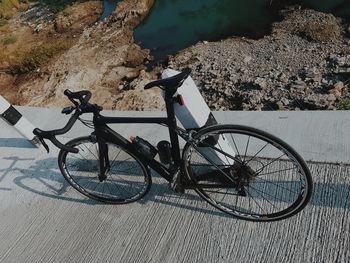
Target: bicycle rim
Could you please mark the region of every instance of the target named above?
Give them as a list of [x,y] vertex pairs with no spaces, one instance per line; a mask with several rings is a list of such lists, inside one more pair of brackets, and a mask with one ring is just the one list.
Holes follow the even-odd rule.
[[151,184],[151,178],[147,169],[143,163],[135,156],[123,147],[113,143],[107,142],[109,160],[110,162],[110,170],[106,173],[107,178],[101,182],[99,178],[100,169],[99,164],[98,144],[94,142],[88,137],[83,137],[70,141],[67,145],[78,148],[80,152],[76,154],[64,151],[61,151],[59,155],[59,163],[60,169],[66,180],[77,190],[88,197],[104,202],[117,204],[128,203],[138,200],[142,197],[149,191]]

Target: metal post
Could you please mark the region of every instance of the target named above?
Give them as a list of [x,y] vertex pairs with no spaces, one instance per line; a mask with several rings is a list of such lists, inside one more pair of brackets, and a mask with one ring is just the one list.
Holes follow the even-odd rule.
[[32,123],[31,123],[19,112],[4,98],[0,95],[0,117],[6,121],[6,122],[12,126],[24,137],[31,142],[34,146],[39,147],[39,145],[38,141],[36,137],[33,133],[33,131],[35,128]]
[[[181,105],[177,103],[174,104],[174,108],[175,114],[178,119],[187,131],[192,129],[197,130],[204,127],[212,125],[217,124],[215,119],[201,94],[200,93],[192,78],[188,76],[188,78],[177,91],[175,95],[181,95],[183,98],[184,104]],[[233,160],[226,157],[222,154],[216,151],[214,152],[210,149],[206,147],[201,147],[201,150],[206,154],[214,161],[218,163],[233,164]],[[214,146],[219,148],[223,151],[231,155],[231,156],[235,156],[235,152],[224,135],[220,135]],[[181,72],[170,69],[165,69],[162,75],[162,79],[163,78],[171,77]],[[163,97],[165,94],[163,91]]]

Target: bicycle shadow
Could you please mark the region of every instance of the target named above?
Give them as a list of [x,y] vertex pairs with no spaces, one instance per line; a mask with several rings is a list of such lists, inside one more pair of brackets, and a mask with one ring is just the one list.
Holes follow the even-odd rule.
[[35,149],[36,147],[26,139],[22,138],[0,138],[0,147],[4,147],[19,148],[24,148]]
[[[13,181],[15,184],[25,190],[44,197],[49,198],[90,205],[98,205],[105,204],[100,202],[86,197],[77,192],[64,178],[58,169],[57,158],[51,157],[33,162],[27,169],[19,168],[17,166],[20,161],[34,161],[34,158],[3,157],[4,160],[13,160],[7,169],[0,169],[0,176],[2,172],[2,178],[16,170],[20,175],[15,177]],[[226,217],[230,217],[218,211],[211,211],[211,207],[207,209],[199,207],[194,207],[188,204],[180,203],[185,200],[202,202],[199,196],[190,193],[182,194],[175,193],[170,190],[166,181],[153,171],[151,176],[157,181],[161,179],[164,180],[164,184],[153,182],[152,186],[148,194],[136,202],[143,204],[150,202],[154,202],[199,212],[208,213]],[[82,197],[80,198],[71,197],[72,193],[80,195]],[[13,189],[5,188],[0,188],[0,191],[10,191]]]
[[[39,195],[50,198],[81,203],[90,204],[98,203],[90,199],[80,199],[67,196],[68,188],[71,186],[65,180],[58,170],[57,164],[57,158],[52,158],[54,157],[36,161],[26,169],[17,167],[17,164],[22,161],[33,161],[36,159],[34,158],[5,157],[2,159],[12,161],[7,169],[0,169],[0,182],[2,181],[10,174],[15,171],[22,175],[14,177],[13,181],[16,185],[26,190]],[[13,189],[7,188],[0,188],[0,190],[10,191]]]
[[[76,198],[72,196],[74,190],[66,181],[58,169],[57,158],[51,157],[35,161],[26,169],[17,167],[17,164],[22,161],[34,161],[34,158],[4,157],[3,159],[12,161],[7,169],[0,169],[0,182],[13,171],[17,171],[20,175],[15,177],[13,181],[16,185],[27,191],[49,198],[92,205],[99,205],[101,203],[92,199],[88,199],[83,196]],[[167,182],[152,170],[153,183],[150,192],[138,202],[142,204],[150,202],[154,202],[170,206],[172,206],[193,211],[226,217],[231,217],[217,210],[206,203],[192,190],[186,192],[186,194],[179,194],[171,191],[168,186]],[[318,182],[314,184],[313,195],[309,204],[314,206],[350,209],[350,185],[342,183],[320,183]],[[11,189],[2,187],[0,191],[11,191]]]

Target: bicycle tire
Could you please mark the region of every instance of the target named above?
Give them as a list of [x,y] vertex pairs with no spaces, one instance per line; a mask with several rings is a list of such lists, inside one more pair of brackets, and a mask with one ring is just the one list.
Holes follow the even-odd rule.
[[79,149],[79,154],[72,153],[62,150],[59,152],[58,161],[59,167],[63,176],[72,187],[84,195],[88,197],[102,202],[114,204],[124,204],[136,201],[146,195],[150,189],[152,183],[150,173],[147,166],[136,156],[123,146],[111,142],[107,142],[111,168],[108,172],[106,180],[100,183],[98,175],[99,173],[98,144],[88,136],[86,137],[80,137],[69,141],[66,145],[70,147],[75,147]]
[[[199,185],[195,190],[203,199],[218,209],[232,216],[249,221],[273,221],[285,219],[294,215],[303,209],[310,199],[312,192],[312,180],[310,172],[304,160],[293,148],[278,138],[266,132],[253,128],[237,125],[215,125],[203,129],[194,135],[192,142],[185,145],[183,152],[183,160],[185,173],[192,182]],[[224,147],[235,154],[230,154],[222,150]],[[194,154],[199,156],[198,161],[194,159]],[[216,143],[207,143],[214,138]],[[278,177],[274,174],[279,172]],[[227,144],[222,146],[219,144]]]

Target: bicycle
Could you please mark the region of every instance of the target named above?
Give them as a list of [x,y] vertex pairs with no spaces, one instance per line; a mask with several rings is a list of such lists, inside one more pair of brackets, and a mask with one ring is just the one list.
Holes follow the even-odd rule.
[[[178,89],[190,74],[190,70],[186,69],[173,77],[157,80],[149,83],[143,88],[148,89],[159,86],[164,92],[167,117],[108,117],[101,115],[102,107],[96,104],[90,104],[91,93],[87,91],[72,92],[66,89],[64,93],[74,105],[63,109],[62,114],[73,114],[64,128],[50,131],[43,131],[37,128],[33,131],[45,148],[50,151],[44,139],[48,139],[59,148],[58,163],[61,172],[70,185],[84,195],[102,202],[114,204],[124,204],[136,201],[148,193],[152,182],[150,172],[150,167],[168,181],[171,189],[180,192],[190,189],[194,190],[208,203],[227,214],[237,218],[252,221],[274,221],[284,219],[294,215],[303,209],[310,199],[312,190],[312,180],[308,167],[300,155],[287,144],[274,136],[254,128],[229,124],[223,125],[217,124],[199,129],[186,130],[177,126],[174,108],[175,103],[182,103],[181,97],[175,96]],[[159,142],[158,149],[139,137],[128,140],[110,128],[107,124],[118,124],[120,123],[151,123],[167,126],[169,130],[170,142],[165,141]],[[55,136],[67,133],[78,119],[94,131],[88,136],[80,137],[63,144],[57,140]],[[86,113],[93,113],[92,121],[82,120],[80,116]],[[186,143],[181,153],[179,143],[180,136]],[[160,161],[154,159],[159,150]]]

